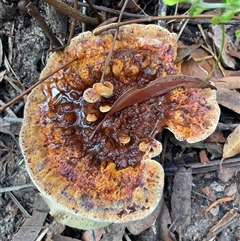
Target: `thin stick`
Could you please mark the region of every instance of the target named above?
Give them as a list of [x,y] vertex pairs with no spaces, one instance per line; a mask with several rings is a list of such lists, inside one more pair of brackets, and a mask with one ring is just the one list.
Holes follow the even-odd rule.
[[239,124],[240,126],[240,123],[232,124],[230,124],[218,123],[217,128],[215,129],[220,130],[234,130]]
[[89,7],[94,14],[98,19],[99,23],[102,23],[103,21],[103,19],[101,15],[97,12],[96,8],[95,8],[90,0],[86,0],[86,1],[89,6]]
[[127,241],[131,241],[130,237],[126,234],[128,233],[124,233],[124,237],[126,240]]
[[[72,38],[73,38],[75,30],[76,24],[76,19],[72,19],[72,21],[69,35],[67,45],[69,45]],[[78,6],[78,0],[74,0],[74,3],[73,8],[77,10]]]
[[[108,64],[109,66],[110,59],[112,55],[113,50],[118,34],[118,28],[117,28],[115,33],[113,41],[109,52],[105,61],[104,67],[100,81],[101,84],[104,80],[105,72],[107,68]],[[122,18],[123,12],[125,9],[128,2],[128,0],[126,0],[124,3],[123,8],[122,6],[121,12],[119,16],[117,24],[119,24],[120,23]]]
[[26,218],[30,218],[31,216],[24,208],[16,198],[11,192],[7,192],[7,193],[12,200],[21,211],[25,216]]
[[47,34],[51,41],[56,47],[60,47],[62,45],[53,33],[47,24],[44,19],[40,14],[37,8],[33,5],[31,1],[27,0],[24,1],[27,3],[26,7],[27,9],[29,14],[36,19],[39,24],[42,28]]
[[[106,12],[111,13],[115,15],[119,15],[121,12],[121,11],[113,9],[108,8],[106,7],[95,5],[93,3],[93,7],[97,10],[104,12]],[[126,12],[123,12],[123,16],[129,17],[132,18],[140,18],[149,17],[149,15],[137,14],[130,13]],[[81,2],[79,2],[79,5],[82,6],[89,7],[89,5],[85,3]]]
[[9,67],[9,69],[13,74],[20,85],[22,85],[21,81],[20,80],[13,69],[8,60],[6,56],[4,54],[4,64],[5,64],[8,69]]
[[219,204],[224,202],[233,201],[234,199],[234,197],[225,197],[223,198],[217,199],[217,200],[213,202],[210,206],[207,206],[209,207],[205,209],[205,213],[206,213],[212,209],[214,207]]
[[[201,45],[201,47],[211,54],[216,61],[218,60],[218,57],[211,51],[213,50],[211,50],[205,46],[203,45]],[[220,62],[216,63],[218,64],[218,66],[222,73],[224,77],[226,76],[225,72]],[[212,73],[208,74],[211,75],[211,74]]]
[[0,113],[5,110],[5,109],[13,104],[27,94],[31,92],[32,88],[33,89],[40,84],[45,80],[64,67],[68,65],[78,59],[76,58],[72,60],[55,69],[55,70],[50,72],[49,74],[42,78],[38,81],[32,86],[25,91],[23,92],[12,100],[10,101],[4,106],[0,108]]
[[184,29],[188,23],[189,19],[185,19],[185,21],[179,32],[177,37],[177,41],[178,41],[181,35],[184,30]]
[[23,189],[34,188],[36,187],[32,184],[23,184],[21,185],[9,187],[7,187],[1,188],[0,186],[0,193],[3,193],[13,191],[18,191]]
[[[124,22],[119,23],[115,25],[106,26],[106,28],[102,29],[98,29],[100,30],[95,32],[96,35],[101,33],[107,30],[130,24],[138,23],[151,22],[161,20],[166,20],[183,19],[199,19],[197,18],[204,19],[212,19],[210,18],[217,16],[213,14],[205,14],[203,15],[198,15],[194,16],[184,15],[166,16],[162,16],[154,17],[150,16],[145,18],[140,19],[136,19]],[[237,17],[235,16],[231,19],[236,20],[240,20],[240,17]]]
[[91,241],[96,241],[94,230],[89,230],[90,236]]
[[71,7],[67,4],[63,2],[60,0],[42,0],[52,6],[61,12],[62,12],[67,15],[81,22],[83,22],[90,25],[96,26],[100,23],[99,22],[97,18],[92,18],[85,15],[81,13],[75,9]]

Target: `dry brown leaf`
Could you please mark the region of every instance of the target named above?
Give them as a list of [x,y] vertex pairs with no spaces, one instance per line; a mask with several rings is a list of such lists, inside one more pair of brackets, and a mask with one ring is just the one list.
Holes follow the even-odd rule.
[[234,130],[228,137],[224,146],[223,151],[223,159],[225,159],[236,155],[240,153],[240,125],[238,125]]
[[[222,51],[222,61],[225,65],[226,66],[230,68],[235,69],[236,62],[234,58],[229,54],[227,50],[227,46],[231,46],[231,42],[227,35],[225,33],[225,38],[224,47]],[[208,35],[213,39],[214,43],[218,50],[222,49],[221,48],[222,42],[222,29],[221,25],[211,25],[211,34],[209,31]]]
[[123,224],[125,223],[121,224],[112,224],[106,227],[107,233],[105,234],[104,235],[102,239],[100,240],[103,241],[121,241],[125,232],[125,229],[127,224]]
[[186,57],[190,55],[197,49],[199,48],[200,44],[199,42],[195,43],[191,45],[185,45],[182,41],[178,41],[177,57],[176,58],[175,63],[178,63]]
[[159,215],[163,204],[163,198],[162,198],[157,207],[154,211],[153,213],[152,213],[148,216],[140,220],[131,222],[127,225],[127,229],[134,235],[138,235],[139,234],[150,227],[155,221]]
[[233,209],[231,210],[223,216],[223,217],[217,224],[212,227],[207,235],[207,237],[203,239],[203,241],[207,241],[211,240],[211,238],[215,237],[222,229],[228,227],[233,219],[238,217],[239,219],[239,215],[236,209]]
[[28,241],[36,240],[40,231],[41,231],[45,221],[47,215],[49,211],[49,209],[47,205],[44,201],[40,195],[38,195],[38,196],[35,203],[32,215],[29,219],[26,219],[26,220],[18,231],[14,236],[12,240],[13,241],[17,241],[21,240]]
[[214,142],[221,143],[225,143],[226,140],[224,136],[223,137],[223,132],[220,130],[215,130],[208,138],[203,141],[203,142],[207,143],[211,142],[209,143],[216,143]]
[[217,91],[217,100],[218,104],[219,104],[228,108],[239,114],[240,114],[240,93],[236,91],[231,90],[224,88],[218,88]]
[[228,48],[226,49],[228,53],[232,56],[237,58],[240,59],[240,53],[238,49],[232,44],[226,47]]
[[205,79],[208,75],[207,71],[202,68],[199,64],[197,64],[199,63],[192,58],[187,61],[183,62],[182,66],[181,64],[182,74],[191,76],[197,78],[201,79]]
[[209,164],[210,162],[207,156],[207,154],[205,150],[201,150],[199,153],[200,162],[203,164]]
[[[191,57],[198,63],[200,67],[206,71],[207,71],[208,74],[211,73],[212,70],[214,65],[215,65],[216,61],[207,51],[199,48],[194,52],[192,53]],[[218,78],[216,79],[221,78],[223,77],[222,73],[218,67],[217,67],[213,73],[213,77]]]
[[159,240],[166,241],[176,241],[174,237],[170,231],[169,230],[169,226],[172,224],[170,214],[168,208],[164,202],[162,208],[162,209],[160,214],[157,219],[156,222],[158,232],[157,236],[158,235]]
[[212,78],[211,77],[210,81],[213,81],[216,87],[219,88],[236,89],[240,89],[240,76],[225,76],[227,77],[218,78],[220,79]]

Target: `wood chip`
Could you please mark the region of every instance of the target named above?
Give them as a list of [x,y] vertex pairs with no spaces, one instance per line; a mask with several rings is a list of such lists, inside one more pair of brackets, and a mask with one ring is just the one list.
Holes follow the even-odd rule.
[[171,205],[172,209],[171,214],[172,220],[177,220],[176,225],[181,225],[183,229],[190,225],[191,221],[191,201],[192,179],[192,173],[190,167],[189,169],[181,168],[176,174],[174,178],[173,185],[173,191],[171,199]]
[[225,228],[229,226],[235,218],[239,217],[238,211],[235,209],[233,209],[231,210],[223,216],[223,217],[217,224],[212,227],[207,235],[207,237],[202,240],[204,241],[208,241],[215,237],[217,234]]
[[240,93],[239,93],[236,91],[231,90],[224,88],[218,88],[217,91],[217,101],[219,104],[228,108],[239,114],[240,114]]

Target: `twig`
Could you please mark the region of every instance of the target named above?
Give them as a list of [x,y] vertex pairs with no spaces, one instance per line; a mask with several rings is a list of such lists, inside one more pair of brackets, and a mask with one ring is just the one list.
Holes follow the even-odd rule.
[[[87,31],[86,30],[86,25],[83,21],[81,24],[82,33],[83,32]],[[82,7],[82,9],[81,10],[83,15],[86,15],[86,7]],[[83,2],[87,2],[84,0],[83,0]]]
[[31,92],[32,88],[33,89],[45,80],[61,69],[69,64],[70,64],[76,60],[78,59],[76,58],[72,60],[55,69],[55,70],[50,72],[49,74],[42,78],[38,81],[32,86],[25,91],[23,92],[12,100],[10,101],[2,107],[0,109],[0,113],[5,110],[5,109],[13,104],[27,94]]
[[128,236],[126,232],[124,234],[124,239],[125,237],[126,241],[131,241],[130,237]]
[[11,28],[11,33],[8,37],[8,43],[9,49],[8,53],[9,51],[8,57],[9,63],[13,64],[12,63],[13,53],[13,41],[12,41],[14,33],[15,28],[14,24],[15,26],[15,22],[14,20]]
[[[218,60],[218,58],[212,51],[212,50],[207,47],[203,45],[201,45],[201,47],[211,54],[216,61]],[[223,75],[223,76],[227,76],[226,75],[222,66],[220,62],[218,62],[218,66],[221,71]]]
[[44,236],[46,235],[49,230],[49,227],[47,227],[43,230],[42,231],[38,237],[35,241],[39,241],[43,240]]
[[[110,59],[112,55],[113,50],[118,34],[118,29],[117,27],[115,34],[114,33],[114,38],[112,42],[111,47],[107,56],[104,64],[104,68],[102,74],[100,82],[101,84],[104,80],[105,72],[107,68],[107,67],[109,64]],[[123,8],[122,6],[121,12],[119,16],[117,24],[119,24],[121,21],[123,12],[125,9],[128,2],[128,0],[126,0],[124,3]]]
[[177,37],[177,41],[178,41],[181,35],[184,30],[184,29],[188,23],[189,19],[185,19],[185,20],[179,32]]
[[213,200],[205,195],[202,194],[198,192],[192,190],[191,192],[206,199],[212,202],[213,202]]
[[2,188],[0,186],[0,193],[3,193],[13,191],[17,191],[25,189],[34,188],[36,187],[32,184],[24,184],[22,185],[14,186],[10,187],[6,187]]
[[212,227],[207,235],[208,236],[201,241],[207,241],[211,240],[220,232],[225,228],[226,228],[232,224],[232,223],[236,221],[236,219],[239,219],[239,215],[237,210],[236,209],[232,209],[224,215],[218,222],[217,224]]
[[27,8],[29,14],[36,19],[39,24],[49,37],[51,41],[56,47],[60,47],[62,45],[53,33],[47,24],[44,19],[40,14],[35,5],[34,6],[30,0],[25,0],[26,4],[26,8]]
[[18,83],[22,85],[21,81],[20,80],[14,71],[9,62],[6,56],[4,54],[4,63],[6,68],[8,69],[9,67],[9,71],[11,71],[15,77],[18,82]]
[[11,78],[7,78],[9,77],[5,75],[4,78],[17,92],[22,93],[22,91],[12,80],[11,82]]
[[12,200],[21,211],[25,216],[26,218],[30,218],[31,216],[24,208],[20,203],[11,192],[7,192],[7,193]]
[[182,227],[181,223],[178,227],[178,228],[179,239],[177,240],[182,241]]
[[230,124],[218,123],[217,128],[215,129],[220,130],[234,130],[239,124],[240,126],[240,123],[234,124]]
[[[221,160],[214,160],[216,161],[211,161],[209,164],[205,165],[204,165],[201,163],[192,163],[184,164],[177,166],[164,166],[165,175],[167,176],[172,175],[182,166],[190,168],[189,167],[193,168],[192,169],[192,174],[205,173],[210,171],[214,171],[219,170],[220,166]],[[240,166],[240,158],[238,157],[234,157],[236,158],[231,158],[224,160],[224,162],[222,164],[223,168],[226,167],[236,167],[236,168]]]
[[94,230],[89,230],[90,236],[91,241],[96,241]]
[[[162,16],[154,17],[150,16],[145,18],[140,19],[136,19],[124,22],[119,23],[115,25],[106,26],[106,28],[97,32],[96,31],[96,35],[113,28],[115,28],[126,25],[131,24],[138,23],[151,22],[161,20],[166,20],[183,19],[199,19],[197,18],[204,19],[212,19],[210,18],[217,16],[213,14],[204,14],[202,15],[198,15],[194,16],[184,15],[166,16],[160,17]],[[236,20],[240,20],[240,17],[237,17],[235,16],[231,19]]]
[[[107,12],[113,14],[118,15],[122,12],[121,11],[113,9],[108,8],[106,7],[95,5],[92,6],[97,10],[99,10],[103,12]],[[140,18],[149,17],[149,15],[137,14],[130,13],[126,12],[123,12],[123,16],[132,18],[137,19],[135,18]],[[89,7],[88,4],[81,2],[79,2],[79,6],[82,6]]]
[[13,111],[9,108],[7,108],[5,103],[1,100],[0,101],[0,106],[3,106],[1,107],[0,107],[0,111],[2,107],[3,108],[7,110],[6,111],[8,114],[9,115],[12,117],[16,117],[17,119],[17,117]]
[[[162,2],[164,1],[160,0],[158,2],[158,16],[166,16],[167,6]],[[158,23],[159,26],[165,27],[166,24],[165,21],[159,20]]]
[[102,23],[103,22],[103,18],[102,17],[96,10],[96,9],[90,0],[85,0],[87,3],[89,7],[94,14],[98,19],[99,23]]
[[[73,38],[75,30],[76,24],[76,19],[72,19],[72,21],[70,31],[68,38],[67,46],[68,45],[69,45],[72,38]],[[74,3],[73,8],[77,10],[78,6],[78,0],[74,0]]]
[[205,209],[205,213],[209,212],[213,207],[219,204],[224,202],[233,201],[234,199],[234,197],[226,197],[218,199],[217,200],[213,202],[210,206],[207,206],[209,207]]
[[86,24],[96,26],[99,24],[99,20],[96,18],[92,18],[85,15],[76,10],[60,0],[42,0],[52,6],[61,12],[62,12],[67,15],[81,22],[83,22]]

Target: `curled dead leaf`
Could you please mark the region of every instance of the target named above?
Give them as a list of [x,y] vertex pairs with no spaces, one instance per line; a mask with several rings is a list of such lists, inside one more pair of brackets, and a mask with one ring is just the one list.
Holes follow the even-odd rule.
[[240,125],[238,125],[234,130],[228,137],[224,146],[223,151],[223,159],[225,159],[236,155],[240,153]]
[[219,104],[228,108],[239,114],[240,114],[240,93],[236,91],[227,89],[225,88],[218,88],[217,91],[217,100],[218,104]]

